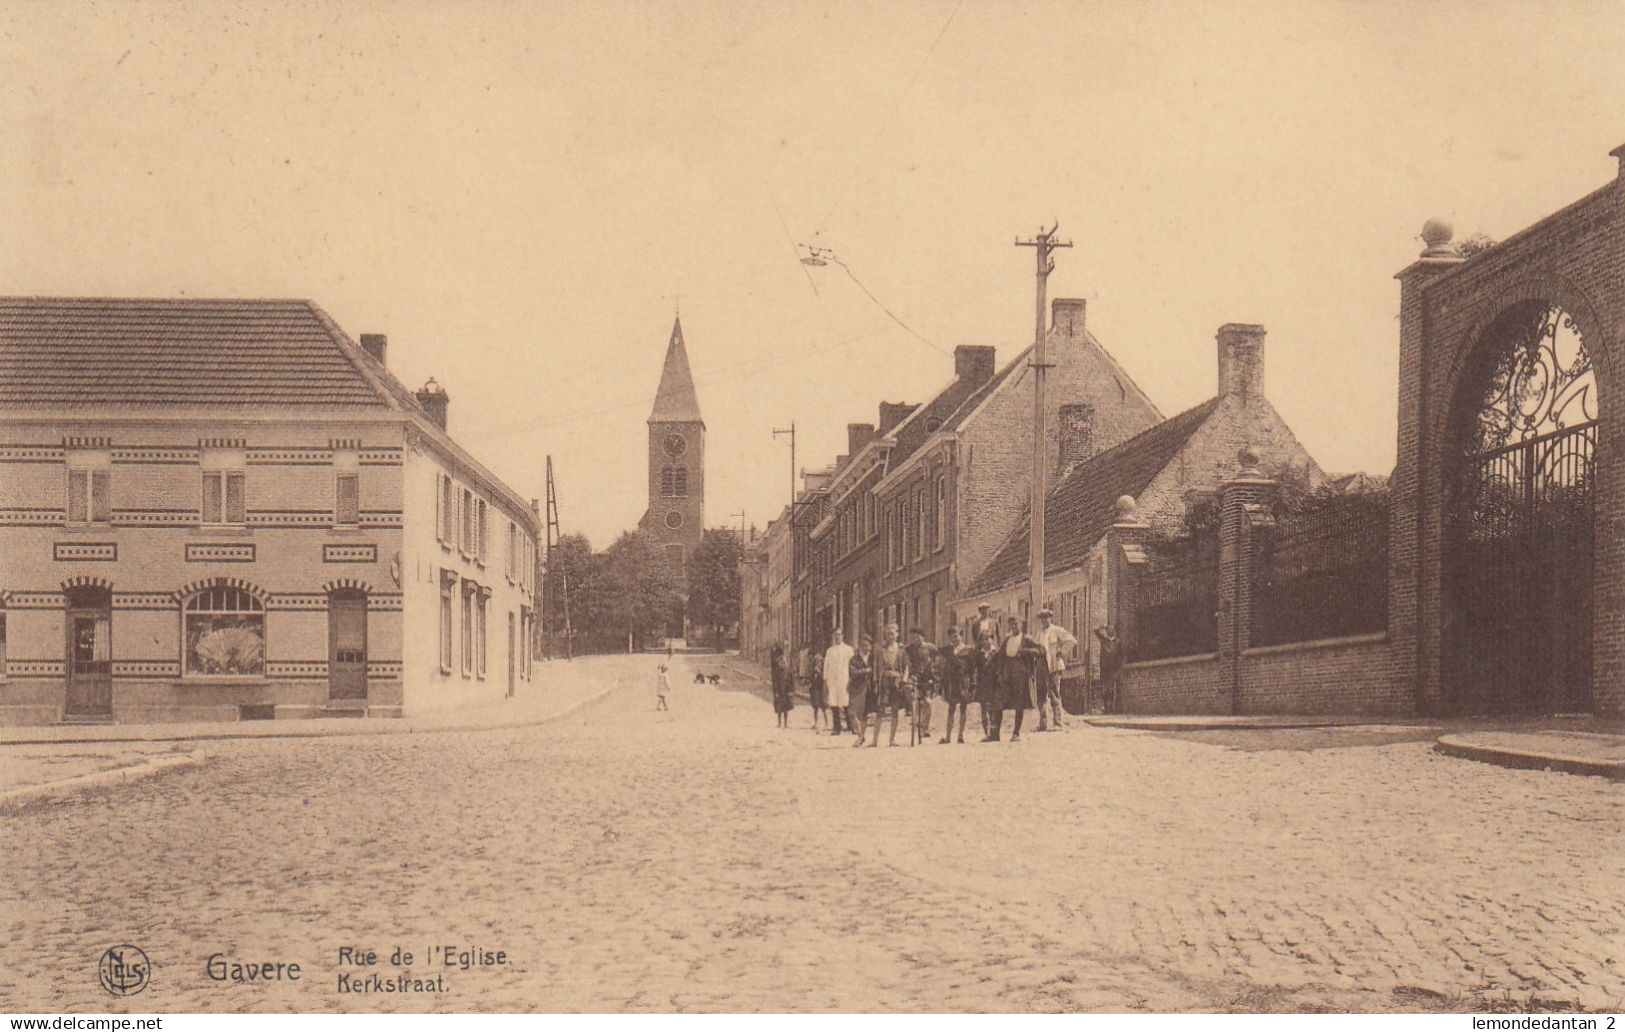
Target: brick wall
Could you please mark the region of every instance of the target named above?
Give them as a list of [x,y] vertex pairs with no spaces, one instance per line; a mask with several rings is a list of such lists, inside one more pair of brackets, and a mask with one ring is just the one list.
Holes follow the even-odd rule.
[[1214,656],[1197,656],[1129,664],[1123,670],[1119,694],[1120,712],[1135,714],[1227,714],[1231,712],[1231,700],[1221,681],[1218,658]]

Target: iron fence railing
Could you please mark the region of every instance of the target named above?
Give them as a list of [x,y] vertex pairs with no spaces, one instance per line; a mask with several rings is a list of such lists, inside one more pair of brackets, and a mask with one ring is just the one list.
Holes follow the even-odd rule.
[[1381,494],[1331,498],[1303,511],[1278,513],[1273,528],[1255,528],[1250,644],[1257,647],[1385,631],[1387,624],[1388,503]]
[[1133,622],[1127,645],[1127,658],[1130,662],[1215,653],[1217,648],[1218,544],[1216,533],[1201,533],[1193,536],[1150,543],[1145,547],[1146,559],[1133,581]]

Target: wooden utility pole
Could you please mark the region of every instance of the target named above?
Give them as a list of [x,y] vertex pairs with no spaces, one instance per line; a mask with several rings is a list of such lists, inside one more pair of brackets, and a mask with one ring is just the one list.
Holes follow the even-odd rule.
[[796,427],[793,419],[788,429],[774,429],[772,432],[775,437],[788,436],[790,451],[790,502],[792,513],[792,524],[794,523],[793,512],[796,495]]
[[1045,350],[1046,332],[1047,277],[1054,268],[1053,249],[1072,247],[1071,242],[1058,242],[1055,238],[1057,223],[1045,231],[1041,230],[1035,239],[1024,241],[1018,238],[1015,246],[1035,248],[1036,275],[1035,338],[1030,365],[1034,373],[1033,453],[1030,491],[1029,554],[1029,620],[1033,620],[1044,603],[1045,527],[1045,506],[1048,484],[1046,464],[1047,442],[1045,384],[1048,367]]
[[[560,530],[552,458],[549,454],[546,459],[546,516],[547,566],[551,566],[552,552],[559,544]],[[563,615],[563,627],[566,645],[566,659],[573,659],[573,644],[568,591],[568,572],[561,572],[560,598]]]

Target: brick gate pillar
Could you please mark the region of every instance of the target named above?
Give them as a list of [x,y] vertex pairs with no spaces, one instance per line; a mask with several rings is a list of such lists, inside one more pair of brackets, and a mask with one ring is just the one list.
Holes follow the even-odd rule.
[[1150,528],[1136,516],[1136,501],[1125,494],[1115,502],[1115,519],[1106,536],[1105,550],[1107,566],[1106,625],[1114,630],[1122,647],[1126,651],[1134,631],[1135,589],[1136,568],[1145,562],[1143,541]]
[[1413,685],[1414,703],[1419,713],[1437,713],[1442,706],[1441,657],[1442,512],[1437,500],[1444,471],[1437,468],[1427,430],[1437,407],[1446,403],[1430,376],[1435,361],[1432,337],[1436,332],[1427,301],[1427,289],[1438,276],[1464,261],[1451,242],[1452,228],[1441,220],[1429,220],[1421,234],[1426,246],[1418,260],[1395,276],[1400,284],[1400,334],[1397,456],[1390,487],[1392,503],[1389,538],[1388,632],[1395,677]]
[[1262,473],[1259,453],[1249,445],[1239,453],[1240,468],[1236,476],[1221,485],[1218,494],[1219,526],[1218,607],[1217,649],[1221,690],[1231,699],[1231,713],[1243,712],[1243,690],[1240,658],[1248,646],[1251,631],[1253,570],[1257,547],[1255,527],[1269,520],[1278,491],[1278,482]]

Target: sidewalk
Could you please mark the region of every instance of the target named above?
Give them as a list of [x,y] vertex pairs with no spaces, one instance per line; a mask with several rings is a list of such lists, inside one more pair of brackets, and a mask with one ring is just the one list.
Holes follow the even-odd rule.
[[588,656],[571,661],[555,660],[537,664],[535,681],[519,687],[516,695],[485,706],[433,712],[402,718],[327,718],[287,720],[95,725],[49,725],[0,728],[0,748],[5,748],[4,774],[0,774],[0,784],[11,784],[10,767],[18,755],[11,748],[29,745],[166,743],[255,738],[290,738],[398,734],[479,730],[526,726],[551,720],[593,702],[615,689],[640,661],[653,662],[653,656]]
[[1553,770],[1625,781],[1625,735],[1561,730],[1533,731],[1471,731],[1441,735],[1435,747],[1444,754],[1512,768]]

